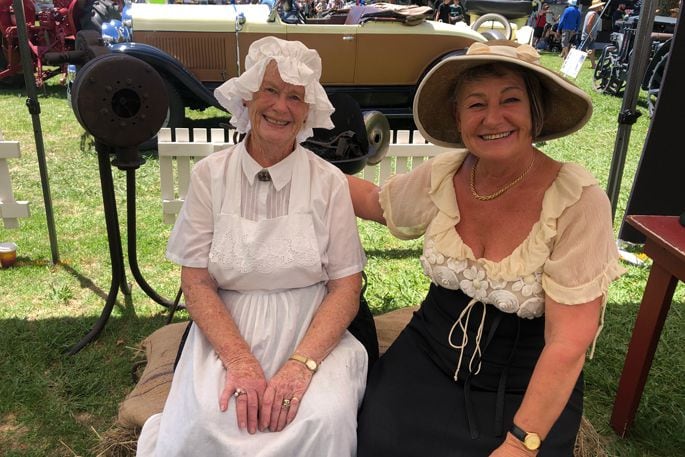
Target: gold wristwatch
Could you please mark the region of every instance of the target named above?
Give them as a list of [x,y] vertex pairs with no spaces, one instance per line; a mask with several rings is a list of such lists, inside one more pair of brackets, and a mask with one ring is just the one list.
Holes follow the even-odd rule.
[[300,354],[296,353],[290,356],[289,360],[293,360],[304,364],[307,369],[314,373],[318,370],[318,364],[315,360]]
[[522,429],[515,424],[512,424],[510,431],[512,435],[522,442],[526,449],[533,451],[538,450],[541,444],[540,436],[536,433],[532,432],[527,432]]

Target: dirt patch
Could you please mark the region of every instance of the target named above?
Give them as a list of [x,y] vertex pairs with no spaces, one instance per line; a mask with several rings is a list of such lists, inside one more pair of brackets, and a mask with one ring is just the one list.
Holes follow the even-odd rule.
[[29,449],[25,443],[28,432],[28,428],[17,421],[16,415],[12,413],[8,413],[3,416],[0,422],[0,449],[10,450],[11,451],[21,451]]

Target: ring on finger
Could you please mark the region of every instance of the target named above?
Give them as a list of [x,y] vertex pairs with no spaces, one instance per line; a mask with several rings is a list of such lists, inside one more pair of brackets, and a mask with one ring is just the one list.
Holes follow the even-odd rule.
[[236,398],[247,393],[244,389],[240,388],[236,388],[236,389],[233,395]]
[[284,399],[283,399],[282,403],[282,407],[283,409],[287,409],[290,407],[291,403],[291,399],[286,399],[288,398]]

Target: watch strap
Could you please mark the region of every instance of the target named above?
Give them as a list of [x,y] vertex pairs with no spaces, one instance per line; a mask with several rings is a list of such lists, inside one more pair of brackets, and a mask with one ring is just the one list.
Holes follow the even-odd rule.
[[534,451],[538,450],[541,444],[541,440],[538,434],[531,432],[527,432],[515,424],[512,423],[512,427],[510,429],[510,433],[516,438],[523,443],[524,447],[529,450]]
[[289,358],[289,360],[293,360],[303,364],[307,369],[314,373],[318,370],[318,363],[313,359],[303,355],[297,353],[293,353]]
[[515,424],[512,424],[510,431],[512,435],[518,439],[519,441],[524,442],[527,432],[526,432]]

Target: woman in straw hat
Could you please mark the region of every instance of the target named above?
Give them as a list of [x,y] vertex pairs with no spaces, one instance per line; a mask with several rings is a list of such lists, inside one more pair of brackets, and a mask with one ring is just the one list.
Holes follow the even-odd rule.
[[349,177],[356,215],[385,224],[395,236],[405,239],[425,236],[421,262],[431,283],[428,295],[406,328],[372,370],[360,414],[358,457],[411,456],[571,456],[582,413],[584,357],[599,333],[609,283],[621,274],[613,234],[609,200],[594,178],[579,165],[555,161],[533,146],[533,142],[563,137],[581,128],[591,116],[591,101],[583,91],[539,64],[539,56],[531,46],[495,41],[472,44],[465,55],[446,59],[431,70],[418,88],[414,105],[414,119],[423,136],[434,144],[454,149],[422,164],[408,174],[395,176],[380,188]]
[[245,73],[219,86],[214,95],[232,115],[231,123],[247,137],[240,144],[202,159],[193,169],[189,191],[168,245],[167,258],[181,265],[182,287],[193,323],[176,369],[169,396],[162,413],[151,417],[145,424],[138,445],[139,456],[353,456],[356,450],[356,414],[363,394],[367,368],[367,354],[363,346],[346,329],[358,310],[364,258],[346,180],[337,168],[298,145],[317,128],[330,128],[333,109],[319,80],[322,65],[318,54],[301,44],[268,37],[252,43],[245,61]]

